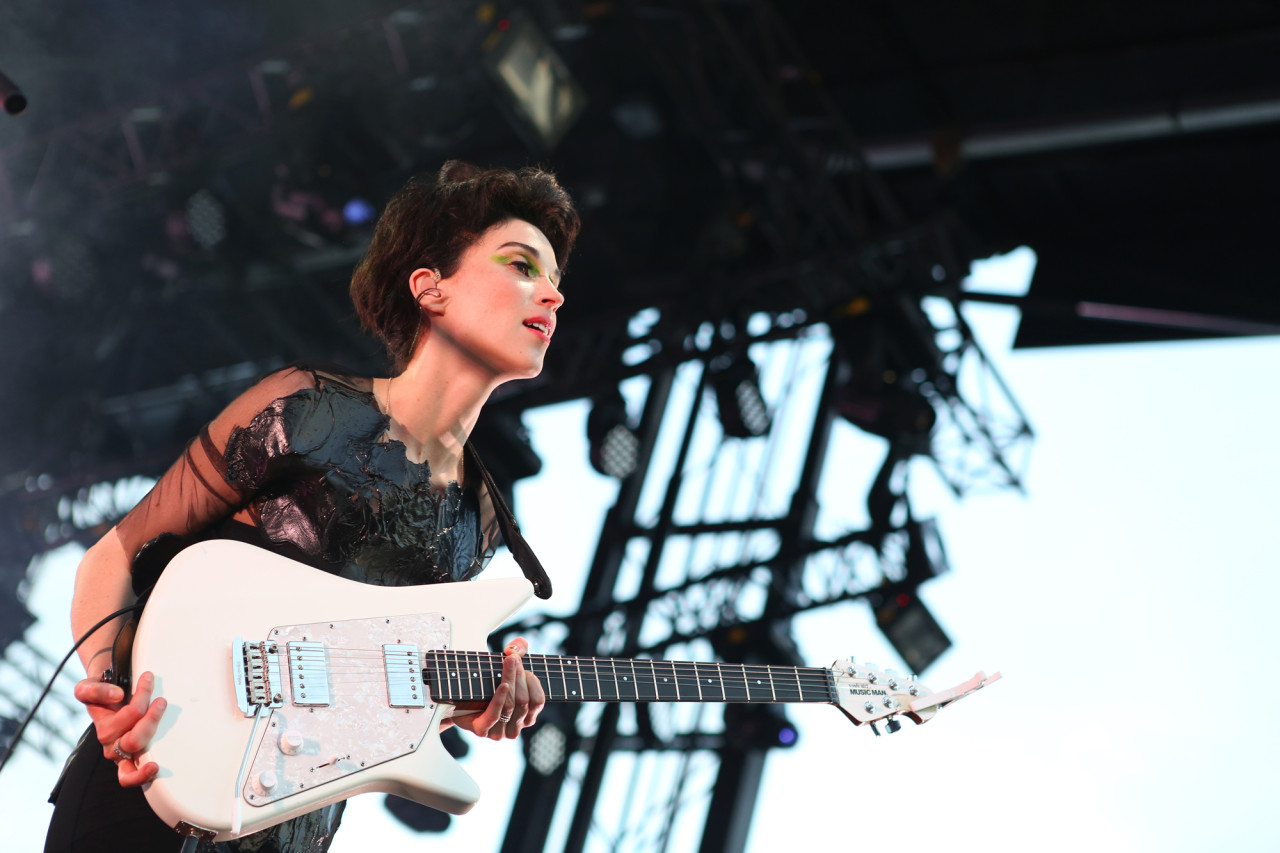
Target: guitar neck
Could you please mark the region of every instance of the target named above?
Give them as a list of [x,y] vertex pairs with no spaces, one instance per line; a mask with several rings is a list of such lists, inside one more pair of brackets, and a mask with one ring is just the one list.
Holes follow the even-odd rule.
[[[830,703],[836,701],[835,687],[830,671],[822,668],[624,659],[527,655],[523,659],[524,668],[538,677],[550,702],[610,702],[625,701],[769,703]],[[502,655],[477,652],[433,651],[424,655],[424,678],[431,683],[433,695],[439,702],[486,701],[492,697],[502,675]]]

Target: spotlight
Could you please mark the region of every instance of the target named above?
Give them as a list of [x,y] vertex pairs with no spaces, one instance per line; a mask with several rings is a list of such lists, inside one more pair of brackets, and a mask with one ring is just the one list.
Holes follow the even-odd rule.
[[593,468],[607,476],[623,479],[635,471],[639,461],[639,440],[630,423],[621,393],[615,390],[595,399],[587,421],[587,435],[589,443],[589,459]]
[[16,115],[24,111],[27,105],[27,99],[18,86],[2,72],[0,72],[0,103],[7,114]]
[[889,585],[870,597],[878,627],[913,673],[922,673],[940,657],[951,645],[951,641],[918,596],[916,587],[909,585]]
[[898,384],[897,373],[887,369],[881,377],[860,377],[843,384],[838,391],[837,408],[840,414],[856,426],[868,432],[927,452],[930,445],[929,439],[937,419],[936,412],[930,402],[918,393]]
[[533,136],[535,142],[545,150],[552,150],[583,109],[586,101],[585,94],[541,32],[529,20],[522,19],[503,20],[484,43],[487,51],[486,66],[497,83],[506,103],[519,116],[518,129]]
[[553,723],[545,721],[537,727],[533,735],[528,738],[527,759],[530,765],[540,774],[548,776],[555,772],[565,761],[567,754],[566,750],[567,740],[562,730]]
[[362,226],[372,221],[376,216],[376,211],[372,204],[364,198],[356,197],[347,202],[343,209],[343,215],[347,224],[354,227]]
[[203,249],[211,249],[222,243],[227,234],[227,227],[225,209],[221,201],[206,189],[201,189],[187,200],[185,210],[189,230],[193,240]]
[[726,436],[740,438],[758,437],[768,432],[771,426],[771,417],[759,386],[758,371],[753,361],[746,355],[739,357],[723,355],[712,360],[708,365],[711,383],[716,395],[721,424]]

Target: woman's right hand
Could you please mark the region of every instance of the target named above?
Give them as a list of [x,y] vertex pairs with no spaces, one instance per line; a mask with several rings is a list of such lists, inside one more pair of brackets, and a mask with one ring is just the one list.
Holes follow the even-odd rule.
[[85,679],[76,684],[74,696],[86,706],[94,724],[98,741],[102,746],[104,756],[117,764],[119,784],[123,787],[140,786],[155,777],[160,767],[153,761],[139,766],[133,756],[146,750],[155,734],[161,717],[167,704],[163,697],[150,701],[155,679],[150,672],[144,672],[137,680],[134,694],[129,703],[124,704],[124,691],[119,686],[92,679]]

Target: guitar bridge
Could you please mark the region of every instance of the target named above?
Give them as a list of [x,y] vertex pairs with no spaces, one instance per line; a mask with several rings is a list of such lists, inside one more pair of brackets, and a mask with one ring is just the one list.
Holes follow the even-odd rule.
[[246,642],[238,637],[233,640],[231,652],[234,686],[238,706],[246,717],[256,716],[259,707],[278,708],[283,706],[283,697],[280,692],[282,682],[278,657],[278,644],[273,642]]

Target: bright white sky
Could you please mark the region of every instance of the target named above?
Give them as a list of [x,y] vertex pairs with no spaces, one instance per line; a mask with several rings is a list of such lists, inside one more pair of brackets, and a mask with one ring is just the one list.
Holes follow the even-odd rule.
[[[921,845],[956,851],[1179,851],[1279,849],[1280,831],[1268,816],[1276,801],[1280,745],[1268,716],[1280,703],[1280,683],[1266,665],[1276,644],[1270,619],[1280,584],[1274,565],[1274,488],[1280,477],[1276,392],[1280,385],[1280,338],[1010,353],[1016,317],[1008,308],[970,307],[976,333],[1036,427],[1026,498],[1010,492],[951,501],[925,464],[913,470],[912,491],[917,515],[939,517],[953,572],[925,587],[924,598],[955,644],[922,680],[938,690],[983,670],[1003,672],[1004,680],[944,711],[929,724],[877,739],[830,708],[806,706],[790,713],[801,732],[797,748],[772,754],[748,846],[753,853],[814,845],[826,849],[885,849]],[[586,467],[583,404],[572,404],[526,417],[548,474],[518,491],[525,531],[557,580],[560,607],[572,606],[614,488]],[[354,799],[334,851],[421,849],[497,850],[521,765],[518,747],[476,742],[465,764],[486,794],[444,837],[413,836],[385,816],[379,795]],[[804,656],[815,665],[850,654],[882,665],[902,667],[859,604],[804,615],[795,623]],[[44,801],[58,768],[23,749],[0,776],[7,850],[39,850],[50,810]],[[884,447],[849,427],[839,430],[822,492],[824,511],[858,513]],[[68,643],[65,615],[76,555],[47,560],[30,600],[42,620],[28,638],[60,657]],[[974,269],[977,289],[1013,288],[1030,273],[1029,252]],[[672,853],[695,850],[702,776],[690,792],[692,828],[673,838]],[[589,850],[607,849],[599,836]]]

